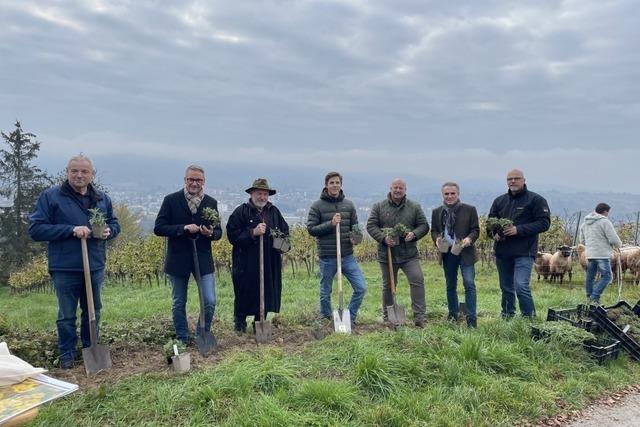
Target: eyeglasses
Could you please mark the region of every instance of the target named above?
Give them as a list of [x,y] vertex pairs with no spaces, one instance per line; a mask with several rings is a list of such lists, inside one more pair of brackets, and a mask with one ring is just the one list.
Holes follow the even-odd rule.
[[521,180],[524,178],[520,177],[509,177],[508,176],[507,181],[516,181]]
[[204,179],[194,178],[185,178],[185,180],[189,183],[196,183],[200,184],[204,182]]

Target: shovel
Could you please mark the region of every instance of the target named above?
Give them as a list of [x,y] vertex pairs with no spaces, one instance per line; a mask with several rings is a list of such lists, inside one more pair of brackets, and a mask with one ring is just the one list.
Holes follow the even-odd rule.
[[255,324],[256,342],[259,344],[263,344],[272,340],[272,330],[271,321],[265,319],[264,289],[264,236],[260,234],[260,241],[259,239],[260,249],[259,253],[260,283],[260,321],[256,321]]
[[87,375],[94,375],[104,370],[108,370],[112,365],[109,348],[105,345],[98,344],[97,325],[93,296],[87,244],[86,238],[82,238],[81,243],[83,266],[89,318],[90,336],[91,346],[82,350],[83,357],[85,368]]
[[342,280],[341,252],[340,231],[340,222],[336,226],[336,241],[337,263],[337,273],[338,287],[339,303],[338,310],[333,310],[333,316],[335,331],[337,332],[349,334],[351,333],[351,318],[349,309],[344,310],[344,302]]
[[396,289],[394,276],[393,269],[393,265],[391,247],[387,246],[388,261],[389,279],[390,290],[391,290],[393,300],[393,304],[387,307],[387,313],[390,324],[396,328],[400,327],[405,325],[406,321],[406,316],[404,307],[397,304],[396,297]]
[[201,355],[206,356],[212,351],[217,344],[216,338],[214,336],[211,331],[205,331],[205,308],[204,295],[201,286],[201,278],[197,251],[196,240],[192,239],[193,258],[194,268],[194,273],[199,294],[200,304],[199,327],[196,336],[196,344]]

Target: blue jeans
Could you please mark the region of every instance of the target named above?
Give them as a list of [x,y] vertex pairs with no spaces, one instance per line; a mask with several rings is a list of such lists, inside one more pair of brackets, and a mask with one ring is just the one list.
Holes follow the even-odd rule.
[[532,267],[534,262],[534,258],[526,256],[524,257],[502,258],[496,258],[496,264],[499,276],[499,280],[502,293],[502,311],[501,313],[504,318],[512,318],[515,314],[515,300],[517,295],[521,312],[523,316],[530,317],[535,317],[535,307],[532,295],[529,287]]
[[[352,323],[355,322],[356,316],[365,294],[367,290],[367,285],[363,274],[354,256],[349,255],[342,258],[342,273],[347,278],[353,289],[353,293],[349,305],[349,309]],[[322,316],[327,317],[332,317],[331,296],[333,279],[337,272],[337,261],[335,257],[324,257],[319,259],[319,263],[321,276],[320,287],[320,311]]]
[[[91,347],[88,309],[87,311],[87,299],[85,287],[84,273],[75,271],[52,271],[51,273],[58,301],[58,317],[56,322],[58,335],[58,346],[61,360],[74,360],[77,356],[76,350],[78,338],[76,328],[77,308],[79,301],[81,310],[81,323],[80,327],[82,348]],[[92,290],[97,326],[99,323],[101,306],[101,290],[104,278],[104,270],[91,271]]]
[[[184,342],[189,342],[189,330],[186,312],[187,292],[189,277],[180,277],[169,275],[170,280],[172,284],[172,315],[177,339]],[[200,290],[203,294],[205,315],[204,322],[205,331],[210,331],[216,304],[215,281],[214,273],[201,276]],[[198,332],[200,327],[200,316],[195,330]]]
[[[585,285],[587,297],[599,303],[599,299],[605,288],[612,280],[612,272],[610,259],[588,259],[588,262],[586,274]],[[597,272],[600,272],[600,279],[594,286],[595,277]]]
[[466,319],[468,324],[475,325],[477,319],[476,308],[476,300],[475,269],[474,264],[466,265],[462,263],[462,257],[454,255],[449,252],[442,255],[442,263],[445,277],[449,316],[457,319],[459,312],[459,305],[457,291],[458,268],[460,269],[465,293]]

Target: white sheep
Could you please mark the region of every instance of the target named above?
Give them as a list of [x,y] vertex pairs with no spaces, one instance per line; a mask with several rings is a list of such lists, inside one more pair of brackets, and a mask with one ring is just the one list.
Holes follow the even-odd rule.
[[537,280],[540,281],[541,275],[546,282],[550,274],[550,261],[552,257],[552,254],[538,251],[536,257],[534,266],[537,273]]
[[571,256],[572,248],[566,245],[558,246],[558,251],[553,254],[550,261],[550,268],[551,282],[558,280],[562,285],[565,273],[568,273],[569,281],[570,282],[572,278],[572,261]]

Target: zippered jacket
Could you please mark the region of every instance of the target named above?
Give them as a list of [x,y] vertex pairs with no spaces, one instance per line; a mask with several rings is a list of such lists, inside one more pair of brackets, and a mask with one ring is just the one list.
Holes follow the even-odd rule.
[[613,248],[618,248],[622,245],[622,241],[617,234],[613,225],[607,217],[592,211],[586,218],[580,229],[579,236],[579,241],[585,245],[585,255],[587,259],[610,259],[613,253]]
[[528,190],[525,185],[524,190],[514,195],[510,190],[505,194],[495,199],[490,209],[488,217],[505,218],[511,219],[517,230],[517,236],[506,236],[494,243],[495,257],[508,258],[529,256],[535,258],[537,253],[538,239],[539,234],[548,230],[551,224],[549,207],[546,200],[538,194]]
[[401,264],[419,258],[417,246],[417,241],[426,235],[429,231],[429,225],[420,204],[404,197],[400,203],[395,203],[392,199],[389,193],[386,199],[377,203],[372,207],[370,215],[367,222],[367,231],[371,237],[378,242],[378,262],[388,264],[387,247],[384,241],[384,232],[380,229],[388,227],[390,228],[401,222],[411,231],[415,234],[416,238],[408,243],[401,237],[400,244],[391,248],[393,264]]
[[[81,200],[68,183],[43,191],[39,197],[34,212],[30,215],[28,233],[34,241],[48,241],[48,271],[83,271],[82,253],[80,239],[73,236],[73,228],[77,226],[85,226],[90,227],[88,210],[84,207]],[[105,214],[107,226],[111,229],[111,233],[108,239],[113,239],[119,234],[120,228],[117,219],[114,215],[111,200],[105,193],[96,189],[90,184],[88,191],[91,198],[90,208],[97,208]],[[93,238],[87,239],[90,271],[104,269],[106,256],[105,240]]]
[[340,231],[341,257],[345,257],[353,254],[353,246],[350,239],[350,233],[353,226],[358,224],[358,220],[356,210],[353,202],[345,198],[342,189],[337,197],[331,197],[325,187],[322,192],[319,200],[316,201],[310,206],[307,223],[307,230],[311,236],[316,237],[319,258],[334,258],[337,256],[336,237],[336,228],[331,221],[336,212],[341,214]]

